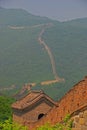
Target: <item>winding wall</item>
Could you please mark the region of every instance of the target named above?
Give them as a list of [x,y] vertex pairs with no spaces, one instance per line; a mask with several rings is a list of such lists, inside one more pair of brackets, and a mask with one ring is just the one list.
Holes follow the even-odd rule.
[[52,26],[50,23],[45,25],[44,25],[38,37],[38,42],[39,40],[40,45],[43,45],[48,54],[48,56],[49,56],[52,67],[53,74],[55,79],[59,81],[63,80],[58,76],[56,68],[56,64],[55,61],[54,56],[50,48],[45,42],[42,38],[42,36],[44,33],[46,28]]

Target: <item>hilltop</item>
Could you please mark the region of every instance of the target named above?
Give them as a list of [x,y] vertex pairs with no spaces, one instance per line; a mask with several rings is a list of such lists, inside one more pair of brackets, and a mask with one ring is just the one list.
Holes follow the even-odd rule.
[[46,17],[34,16],[36,15],[31,14],[26,11],[22,9],[8,9],[0,8],[0,25],[7,26],[8,25],[13,26],[11,25],[20,26],[30,26],[39,24],[44,23],[48,23],[49,21],[53,21],[51,20]]

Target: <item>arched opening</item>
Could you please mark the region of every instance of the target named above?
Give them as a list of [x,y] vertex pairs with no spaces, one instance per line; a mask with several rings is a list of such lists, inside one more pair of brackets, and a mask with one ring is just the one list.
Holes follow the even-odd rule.
[[42,113],[38,115],[38,120],[42,118],[44,115],[43,113]]

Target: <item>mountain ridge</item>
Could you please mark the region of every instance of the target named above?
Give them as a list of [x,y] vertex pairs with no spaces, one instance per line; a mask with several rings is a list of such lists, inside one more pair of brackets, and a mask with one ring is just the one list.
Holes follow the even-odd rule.
[[7,9],[1,8],[0,15],[0,24],[3,25],[14,25],[18,26],[21,25],[19,26],[24,25],[29,25],[27,26],[31,25],[29,26],[36,24],[46,23],[50,21],[52,21],[52,20],[46,17],[36,16],[30,13],[23,9]]

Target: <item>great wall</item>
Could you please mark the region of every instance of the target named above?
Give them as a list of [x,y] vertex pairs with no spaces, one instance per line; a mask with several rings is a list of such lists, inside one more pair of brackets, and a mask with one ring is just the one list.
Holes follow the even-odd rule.
[[[85,78],[71,88],[60,100],[55,103],[53,104],[55,104],[53,108],[44,115],[43,118],[40,119],[34,122],[30,122],[29,120],[25,120],[26,118],[28,119],[28,117],[26,116],[22,118],[21,115],[19,116],[18,112],[15,119],[15,116],[13,116],[15,120],[16,121],[25,125],[29,127],[29,130],[34,130],[39,126],[46,124],[48,122],[52,124],[53,125],[54,125],[59,122],[63,122],[62,121],[67,114],[69,114],[70,115],[72,120],[73,120],[73,126],[72,130],[87,130],[87,75]],[[47,109],[48,107],[43,105],[43,103],[42,104],[42,106],[41,103],[40,103],[38,108],[34,111],[36,112],[31,114],[36,115],[35,113],[39,113],[41,110],[41,109],[45,110],[45,108]],[[26,102],[28,103],[30,101],[26,101],[26,98],[25,99],[25,104],[24,102],[22,103],[21,99],[20,101],[16,104],[21,105],[20,102],[21,101],[22,105],[23,106],[19,106],[21,107],[26,106]],[[21,113],[20,114],[26,113],[26,110],[25,112],[18,108],[16,108],[16,110],[18,109],[18,111],[21,110]],[[31,109],[27,107],[27,112],[28,110],[29,109]],[[43,92],[39,93],[43,95]],[[30,98],[28,99],[27,97],[27,100],[30,100]],[[41,102],[43,102],[44,101],[41,99],[42,100]],[[15,103],[15,107],[17,107],[16,105]],[[33,99],[37,100],[36,98]],[[33,109],[32,107],[31,112]],[[37,103],[39,103],[38,100]],[[31,115],[30,117],[32,117]],[[20,121],[19,119],[20,117]],[[49,100],[49,97],[48,98]],[[24,101],[24,98],[23,99]]]
[[57,106],[54,106],[51,111],[50,111],[42,118],[36,122],[32,123],[28,122],[28,121],[23,124],[26,125],[31,129],[29,130],[32,130],[39,126],[43,125],[47,122],[49,122],[53,125],[59,122],[61,122],[66,115],[69,114],[71,115],[71,117],[74,121],[73,120],[74,124],[72,130],[87,130],[87,75],[83,80],[78,83],[69,90],[62,99],[59,99],[61,100],[57,102]]
[[43,46],[48,54],[52,68],[52,71],[54,76],[54,80],[45,81],[41,82],[41,85],[47,85],[58,82],[63,82],[64,80],[64,79],[59,77],[57,73],[55,60],[54,57],[54,56],[50,47],[45,43],[44,39],[42,39],[42,37],[45,32],[46,28],[48,28],[54,25],[51,23],[47,23],[49,24],[44,24],[40,33],[39,32],[38,41],[40,44],[41,45]]
[[[71,119],[73,119],[73,126],[72,130],[87,130],[87,75],[86,77],[74,86],[66,93],[64,97],[62,97],[58,102],[57,100],[57,105],[52,108],[51,111],[50,111],[39,120],[37,122],[31,123],[27,121],[28,122],[23,122],[24,125],[28,126],[30,130],[31,130],[35,129],[34,130],[39,126],[43,125],[48,122],[49,122],[53,125],[55,125],[57,123],[62,121],[67,114],[70,114],[71,115]],[[42,82],[42,86],[44,83],[47,84],[52,83],[56,81],[57,81],[57,82],[61,80],[58,76],[56,72],[56,68],[54,58],[52,55],[51,49],[48,47],[42,38],[42,36],[45,30],[46,26],[42,25],[40,25],[44,27],[41,31],[38,37],[38,40],[41,46],[42,44],[46,50],[47,51],[51,62],[53,73],[55,78],[56,79],[51,82],[52,81],[46,81]],[[11,28],[14,29],[20,29],[18,28]],[[5,88],[8,89],[10,88]],[[22,27],[21,29],[23,29]]]

